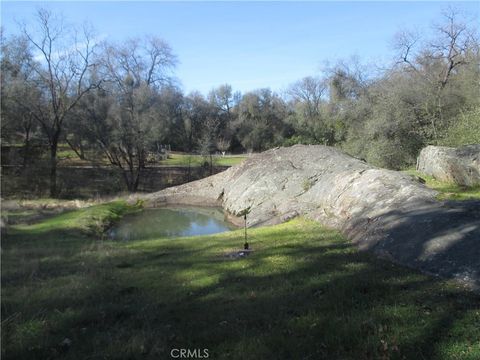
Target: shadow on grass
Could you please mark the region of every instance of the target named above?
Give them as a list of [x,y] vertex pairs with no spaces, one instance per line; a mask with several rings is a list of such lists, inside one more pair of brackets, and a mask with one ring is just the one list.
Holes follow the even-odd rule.
[[243,259],[230,260],[223,253],[242,245],[242,232],[207,237],[122,244],[78,239],[73,251],[53,249],[60,240],[51,240],[50,252],[36,252],[37,243],[25,241],[21,255],[15,247],[8,248],[1,258],[7,258],[9,269],[20,256],[31,254],[28,260],[39,262],[38,272],[30,276],[6,278],[2,300],[2,354],[6,359],[63,358],[168,359],[173,348],[209,349],[209,357],[215,359],[449,359],[453,358],[474,359],[480,355],[480,298],[449,283],[408,270],[357,251],[336,233],[308,222],[251,231],[254,254]]

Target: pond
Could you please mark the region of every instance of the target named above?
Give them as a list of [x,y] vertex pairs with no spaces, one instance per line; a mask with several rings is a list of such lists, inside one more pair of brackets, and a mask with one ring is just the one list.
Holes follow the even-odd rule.
[[170,207],[166,208],[146,209],[142,212],[126,216],[114,227],[110,231],[110,237],[116,240],[144,240],[165,237],[179,237],[186,236],[205,235],[219,233],[235,229],[235,227],[224,220],[224,215],[221,209],[217,208],[183,207]]

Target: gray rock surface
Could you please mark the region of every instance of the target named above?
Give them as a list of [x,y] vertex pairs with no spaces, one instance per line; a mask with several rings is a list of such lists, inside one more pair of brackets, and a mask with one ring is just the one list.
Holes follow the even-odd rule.
[[437,146],[427,146],[421,151],[417,161],[417,170],[423,173],[434,177],[439,180],[466,186],[471,186],[480,185],[480,144],[469,145],[458,148],[443,147]]
[[300,215],[316,220],[327,226],[341,230],[347,237],[362,249],[369,249],[382,256],[402,264],[418,268],[430,273],[460,278],[474,288],[480,286],[480,202],[440,202],[435,199],[436,193],[406,174],[373,167],[330,147],[297,145],[289,148],[277,148],[252,156],[242,163],[222,173],[197,181],[141,197],[151,206],[160,206],[168,204],[185,204],[222,206],[233,221],[242,222],[236,216],[246,208],[251,207],[247,225],[254,226],[279,223]]

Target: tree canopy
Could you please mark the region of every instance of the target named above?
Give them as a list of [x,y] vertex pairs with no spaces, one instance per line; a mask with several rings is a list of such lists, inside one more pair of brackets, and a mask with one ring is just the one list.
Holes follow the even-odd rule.
[[59,143],[66,143],[82,158],[86,158],[86,152],[107,158],[112,165],[122,170],[127,190],[136,191],[150,154],[158,153],[163,145],[168,144],[174,150],[201,154],[207,157],[213,153],[262,151],[272,147],[298,143],[336,146],[375,165],[396,169],[401,169],[414,163],[420,149],[429,144],[458,145],[480,141],[480,47],[476,30],[455,11],[450,9],[442,14],[441,20],[433,29],[433,38],[424,38],[409,30],[400,31],[393,39],[395,51],[391,63],[381,67],[363,64],[358,58],[336,61],[321,73],[303,78],[292,84],[281,95],[267,88],[239,94],[227,83],[214,88],[206,95],[196,92],[184,94],[173,74],[178,60],[171,46],[163,39],[152,36],[129,39],[116,43],[94,41],[94,33],[89,27],[75,28],[66,26],[64,20],[45,10],[39,10],[34,27],[23,26],[15,37],[1,37],[2,143],[21,143],[25,150],[24,166],[28,165],[29,148],[32,142],[44,143],[49,148],[51,196],[56,194],[57,147]]

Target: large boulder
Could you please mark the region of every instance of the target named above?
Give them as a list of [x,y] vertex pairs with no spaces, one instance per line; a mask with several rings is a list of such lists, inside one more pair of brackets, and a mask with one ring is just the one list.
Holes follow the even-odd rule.
[[466,186],[471,186],[480,185],[480,144],[469,145],[457,148],[434,146],[427,146],[421,151],[417,161],[417,170],[425,174],[432,176],[438,180]]
[[432,273],[461,278],[474,287],[479,285],[480,265],[480,202],[450,203],[436,201],[436,191],[427,188],[410,176],[399,172],[376,168],[331,147],[298,145],[288,148],[277,148],[250,157],[240,165],[231,168],[224,172],[201,180],[142,196],[145,201],[152,206],[161,206],[169,204],[221,205],[233,221],[242,219],[237,216],[249,207],[248,226],[255,226],[282,222],[299,215],[316,220],[326,225],[340,230],[362,249],[369,249],[391,260]]

